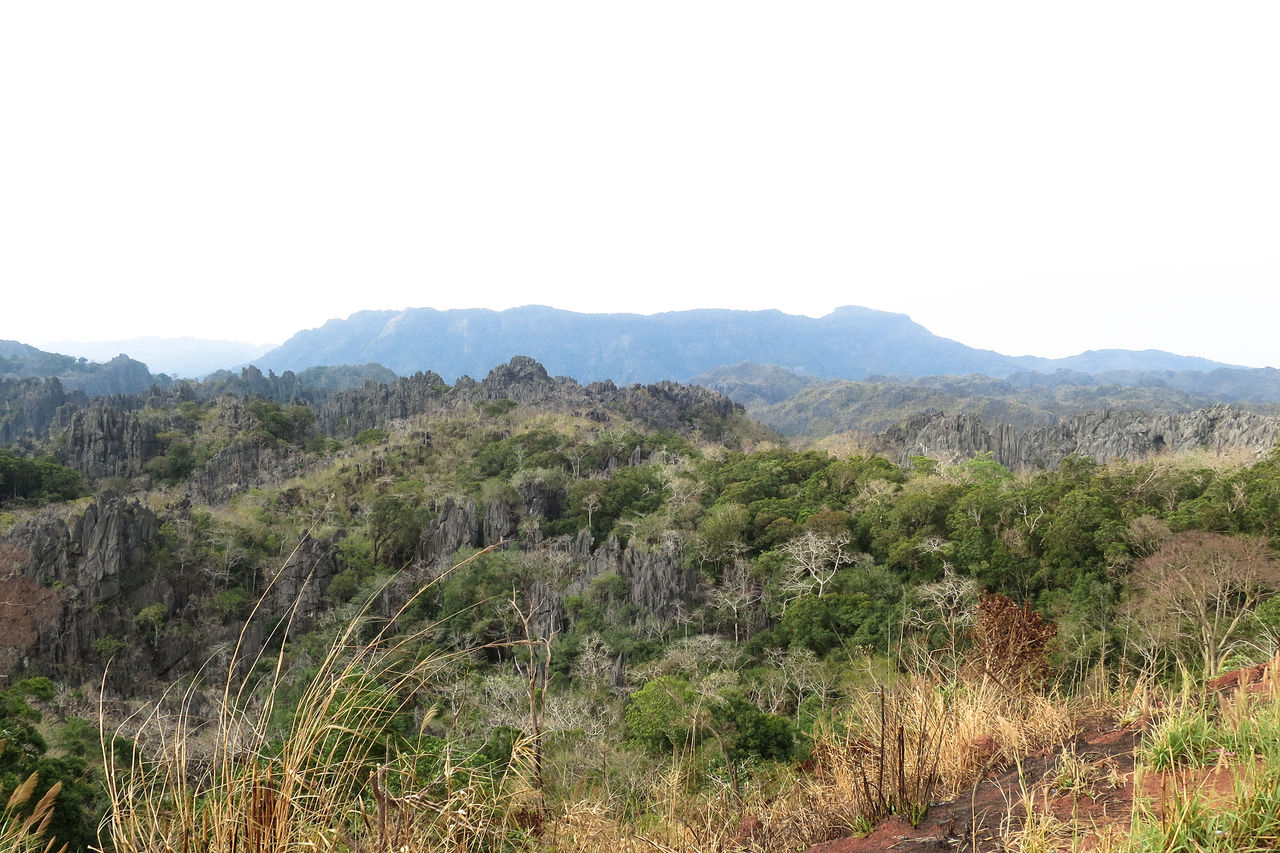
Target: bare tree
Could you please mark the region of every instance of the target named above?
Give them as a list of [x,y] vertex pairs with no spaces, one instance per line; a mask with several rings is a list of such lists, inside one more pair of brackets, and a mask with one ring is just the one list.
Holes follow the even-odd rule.
[[525,611],[521,609],[514,594],[509,605],[520,621],[525,638],[516,644],[526,646],[529,652],[529,661],[526,686],[528,703],[529,739],[533,754],[534,787],[540,798],[544,797],[544,757],[543,728],[552,659],[552,644],[556,632],[553,624],[543,637],[535,629],[538,615],[531,604]]
[[817,597],[823,597],[827,587],[842,566],[851,563],[854,555],[847,550],[850,540],[849,534],[828,535],[809,530],[786,542],[781,549],[787,560],[787,575],[783,581],[784,605],[798,597],[816,591]]
[[[926,670],[945,668],[955,663],[958,653],[961,639],[974,623],[976,613],[975,608],[982,587],[971,578],[958,575],[950,566],[944,564],[944,576],[940,581],[914,588],[908,595],[903,627],[914,629],[925,643],[924,648],[916,648],[918,669]],[[938,648],[933,647],[930,635],[940,630],[942,646]]]
[[735,644],[740,641],[740,627],[744,617],[748,617],[762,599],[762,589],[755,579],[751,577],[750,566],[746,560],[739,558],[724,570],[719,584],[714,589],[711,596],[711,602],[717,610],[730,614],[733,622]]
[[1181,661],[1199,658],[1206,676],[1213,676],[1238,639],[1251,611],[1265,597],[1280,589],[1280,567],[1263,536],[1229,536],[1190,530],[1170,537],[1156,552],[1137,562],[1129,580],[1133,594],[1125,610],[1138,635],[1154,646],[1164,646]]

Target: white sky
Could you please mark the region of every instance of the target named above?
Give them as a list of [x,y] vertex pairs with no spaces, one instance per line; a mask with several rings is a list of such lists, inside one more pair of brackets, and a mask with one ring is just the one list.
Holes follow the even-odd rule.
[[1280,365],[1280,52],[1280,2],[975,2],[506,2],[94,2],[0,3],[0,338],[30,341],[184,335],[269,342],[361,309],[550,306],[585,311],[654,312],[698,307],[769,308],[818,316],[847,303],[907,313],[936,333],[1005,353],[1059,356],[1099,347],[1157,348],[1250,365]]

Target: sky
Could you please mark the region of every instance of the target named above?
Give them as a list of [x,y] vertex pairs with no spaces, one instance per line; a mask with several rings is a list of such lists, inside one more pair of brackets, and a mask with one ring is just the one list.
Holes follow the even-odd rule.
[[513,2],[80,2],[0,3],[0,339],[39,342],[181,335],[269,343],[363,309],[509,307],[534,303],[578,311],[651,313],[713,306],[819,316],[849,304],[908,314],[935,333],[1000,353],[1061,356],[1098,348],[1156,348],[1251,366],[1280,366],[1280,65],[1280,2],[1006,2]]

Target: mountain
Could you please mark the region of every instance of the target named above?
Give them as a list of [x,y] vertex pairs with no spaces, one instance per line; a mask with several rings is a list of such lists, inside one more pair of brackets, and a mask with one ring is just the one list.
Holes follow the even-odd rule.
[[81,390],[91,396],[120,393],[137,393],[154,384],[168,384],[170,377],[153,375],[145,364],[121,354],[104,363],[98,363],[68,355],[48,352],[14,341],[0,341],[0,379],[57,378],[67,391]]
[[1066,370],[1088,373],[1099,373],[1113,371],[1162,371],[1169,370],[1205,372],[1231,366],[1203,358],[1184,356],[1173,356],[1165,351],[1150,349],[1138,351],[1118,349],[1090,350],[1080,354],[1056,359],[1032,359],[1033,369],[1046,372]]
[[647,382],[691,377],[720,366],[742,362],[778,365],[796,374],[826,378],[859,379],[876,374],[913,376],[980,373],[1001,378],[1018,371],[1047,370],[1087,364],[1096,369],[1206,370],[1226,365],[1160,352],[1099,351],[1063,360],[1010,356],[970,347],[933,334],[904,315],[846,305],[821,318],[788,315],[779,311],[695,310],[646,315],[576,313],[538,305],[505,310],[465,309],[443,311],[427,308],[362,312],[299,333],[254,362],[263,369],[298,371],[314,365],[380,363],[403,375],[430,368],[450,381],[462,375],[478,375],[516,353],[539,359],[554,375],[570,375],[581,381]]
[[226,369],[246,364],[272,349],[274,345],[257,345],[239,341],[202,339],[191,337],[166,337],[148,336],[129,339],[105,341],[82,341],[66,340],[42,344],[46,349],[98,361],[106,361],[122,353],[146,364],[153,370],[176,377],[199,378],[221,369]]

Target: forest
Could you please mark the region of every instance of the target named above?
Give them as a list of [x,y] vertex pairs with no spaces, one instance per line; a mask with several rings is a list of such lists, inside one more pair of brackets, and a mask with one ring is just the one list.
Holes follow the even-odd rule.
[[[0,453],[0,605],[6,607],[0,668],[0,850],[214,851],[319,850],[791,850],[873,831],[886,817],[920,826],[939,802],[962,799],[992,773],[1043,750],[1056,755],[1053,778],[1029,778],[985,842],[976,825],[955,849],[1065,849],[1092,830],[1100,850],[1247,849],[1221,841],[1274,833],[1280,822],[1280,761],[1280,708],[1271,692],[1212,698],[1213,679],[1272,659],[1279,636],[1280,453],[1169,452],[1103,463],[1071,455],[1039,470],[1009,471],[986,453],[959,460],[913,456],[902,466],[845,433],[799,443],[754,422],[722,396],[669,383],[624,388],[551,379],[535,364],[514,361],[482,382],[444,383],[429,375],[341,392],[274,393],[276,377],[253,393],[226,376],[216,388],[187,383],[94,402]],[[1099,797],[1110,776],[1066,747],[1097,721],[1139,728],[1134,773],[1232,767],[1236,786],[1216,812],[1175,811],[1134,797],[1116,823],[1073,828],[1059,813],[1036,814],[1035,797]]]

